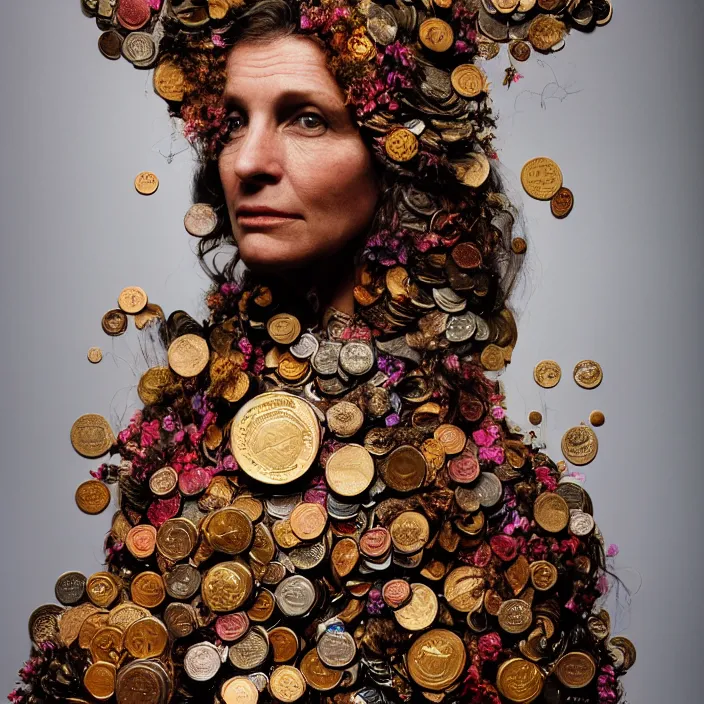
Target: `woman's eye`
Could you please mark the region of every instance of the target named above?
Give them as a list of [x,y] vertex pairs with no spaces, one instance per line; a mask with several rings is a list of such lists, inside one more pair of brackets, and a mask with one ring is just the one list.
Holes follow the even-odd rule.
[[316,113],[307,113],[300,115],[297,119],[297,121],[308,119],[314,119],[314,124],[303,124],[307,128],[315,128],[326,125],[322,117]]
[[[310,112],[299,115],[293,122],[300,123],[307,131],[326,126],[326,122],[319,114]],[[229,131],[230,135],[236,132],[242,127],[243,121],[242,115],[233,114],[227,117]]]

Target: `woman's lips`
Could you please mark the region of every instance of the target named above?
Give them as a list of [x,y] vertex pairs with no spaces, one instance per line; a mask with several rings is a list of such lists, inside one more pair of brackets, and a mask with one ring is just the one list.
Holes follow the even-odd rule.
[[237,221],[240,226],[245,227],[274,227],[280,225],[297,218],[297,216],[284,216],[269,214],[244,213],[236,216]]

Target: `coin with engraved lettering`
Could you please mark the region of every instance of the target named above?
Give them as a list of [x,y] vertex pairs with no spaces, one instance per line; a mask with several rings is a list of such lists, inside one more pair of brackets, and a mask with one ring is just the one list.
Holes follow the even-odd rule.
[[561,448],[564,456],[571,463],[579,466],[588,464],[596,457],[598,450],[598,440],[596,435],[592,429],[585,425],[579,425],[568,429],[563,436],[561,444]]
[[524,166],[521,173],[521,182],[526,192],[532,197],[539,200],[550,200],[558,191],[562,185],[562,173],[558,165],[552,160],[546,157],[538,157],[527,162]]
[[186,673],[192,680],[199,682],[203,682],[211,680],[218,672],[221,666],[221,659],[220,652],[216,646],[208,641],[205,641],[189,647],[185,654],[183,662],[183,666]]
[[301,575],[293,575],[282,580],[278,585],[275,591],[275,598],[278,608],[284,616],[291,617],[295,617],[302,616],[308,613],[314,604],[316,599],[316,591],[311,581]]

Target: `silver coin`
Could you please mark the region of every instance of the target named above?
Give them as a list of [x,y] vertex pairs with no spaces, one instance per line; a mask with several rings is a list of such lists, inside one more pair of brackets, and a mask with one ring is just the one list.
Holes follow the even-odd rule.
[[337,520],[347,520],[353,518],[359,513],[360,507],[360,503],[347,503],[342,501],[330,494],[328,494],[326,504],[326,506],[329,516]]
[[488,325],[486,321],[482,318],[476,315],[475,314],[476,331],[474,337],[475,341],[487,341],[490,335],[490,330]]
[[422,358],[420,352],[411,348],[408,344],[404,335],[389,340],[376,342],[376,347],[382,352],[413,361],[415,364],[419,364]]
[[144,704],[164,704],[168,695],[168,684],[159,670],[148,666],[146,662],[140,661],[135,661],[120,668],[116,677],[115,691],[117,702],[131,701],[134,696],[134,692],[131,684],[138,680],[140,687],[140,701]]
[[342,347],[342,343],[325,340],[320,342],[318,349],[312,357],[311,363],[315,371],[319,374],[325,376],[333,376],[337,371],[339,358]]
[[432,293],[435,301],[439,308],[448,313],[459,313],[465,309],[467,301],[461,297],[451,288],[433,288]]
[[473,313],[469,312],[459,316],[454,316],[450,317],[445,334],[448,340],[452,342],[463,342],[470,339],[476,331],[477,327],[476,319]]
[[479,500],[480,505],[484,507],[491,507],[497,504],[503,493],[503,487],[501,482],[495,474],[488,472],[482,472],[478,478],[474,488]]
[[311,357],[316,353],[319,347],[319,343],[313,334],[307,332],[302,334],[297,342],[290,347],[290,351],[293,356],[301,360],[309,359]]
[[261,666],[266,659],[269,653],[269,640],[266,630],[259,626],[253,626],[241,640],[229,647],[229,659],[232,665],[241,670],[251,670]]
[[122,46],[122,53],[125,58],[132,63],[141,67],[145,67],[156,58],[157,51],[156,46],[151,36],[144,32],[131,32],[124,40]]
[[380,6],[370,2],[368,9],[367,22],[366,24],[368,33],[378,44],[387,45],[393,42],[399,29],[395,18],[387,11]]
[[362,376],[371,370],[374,364],[374,356],[372,347],[366,343],[352,341],[346,344],[341,348],[339,359],[339,363],[343,370],[348,373],[357,376]]
[[62,574],[57,580],[55,587],[55,594],[58,601],[65,606],[69,606],[77,604],[84,599],[87,579],[86,576],[79,572],[73,571]]
[[584,537],[591,534],[594,530],[595,526],[594,518],[590,515],[580,510],[573,509],[569,512],[571,513],[569,525],[569,529],[572,534],[578,537]]
[[348,390],[350,384],[346,384],[338,377],[336,376],[328,379],[326,379],[319,377],[316,382],[322,394],[329,396],[337,396]]
[[164,581],[167,594],[173,598],[178,599],[188,599],[194,596],[199,589],[201,584],[201,575],[198,569],[189,564],[176,564],[172,570],[164,575]]
[[192,646],[186,652],[183,663],[186,673],[192,680],[201,682],[210,680],[216,675],[220,668],[221,664],[221,657],[220,652],[216,646],[211,643],[206,641]]
[[317,542],[309,545],[302,545],[289,550],[288,555],[295,568],[299,570],[309,570],[319,566],[325,559],[327,552],[324,542]]
[[197,526],[202,518],[208,515],[207,512],[203,512],[200,508],[197,501],[192,500],[190,501],[184,501],[181,516],[182,517],[187,519]]
[[166,607],[164,614],[164,622],[170,635],[175,639],[186,637],[192,633],[195,629],[196,621],[195,611],[190,604],[172,603]]
[[261,672],[257,672],[255,673],[251,673],[247,676],[249,680],[253,682],[260,694],[266,691],[269,683],[269,678],[265,673]]
[[266,499],[265,508],[268,515],[273,518],[278,519],[283,519],[288,517],[293,510],[302,500],[302,493],[293,493],[295,494],[273,496]]
[[316,643],[316,648],[319,657],[322,662],[329,667],[336,668],[343,668],[349,665],[354,659],[357,651],[355,641],[351,634],[347,632],[337,624],[329,627]]
[[216,229],[218,221],[216,212],[211,205],[203,203],[196,203],[190,207],[184,218],[184,227],[189,234],[195,237],[205,237],[209,235]]
[[309,612],[315,603],[316,599],[316,593],[315,588],[311,581],[301,575],[293,575],[285,579],[278,585],[275,591],[275,600],[279,609],[284,616],[293,617],[302,616]]

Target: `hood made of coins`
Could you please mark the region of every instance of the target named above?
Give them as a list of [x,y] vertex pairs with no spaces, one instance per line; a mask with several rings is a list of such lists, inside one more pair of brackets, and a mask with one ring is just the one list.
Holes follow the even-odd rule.
[[[99,465],[76,493],[80,508],[94,514],[110,504],[110,485],[118,485],[120,506],[107,537],[105,569],[90,576],[66,572],[56,583],[57,605],[40,606],[29,619],[33,650],[11,702],[191,702],[324,701],[336,704],[400,702],[620,702],[620,677],[636,660],[630,640],[611,635],[609,614],[601,606],[607,591],[607,556],[588,493],[539,446],[508,423],[499,375],[511,358],[518,331],[506,302],[526,241],[514,233],[517,216],[496,174],[488,80],[474,61],[496,56],[499,43],[510,42],[511,61],[560,49],[570,27],[591,30],[610,21],[608,0],[482,0],[380,3],[363,2],[286,2],[298,32],[321,39],[332,71],[355,110],[361,132],[388,179],[383,201],[361,255],[354,317],[329,309],[321,321],[314,294],[300,299],[275,283],[236,274],[235,258],[208,295],[209,319],[200,323],[181,310],[164,316],[140,288],[128,289],[102,323],[106,334],[122,334],[130,317],[158,332],[165,351],[163,365],[146,370],[137,389],[144,406],[115,437],[104,418],[91,414],[76,420],[70,437],[84,457],[118,456]],[[182,120],[206,171],[214,164],[229,126],[220,101],[228,49],[237,40],[238,17],[257,4],[233,0],[81,0],[85,12],[97,18],[102,54],[154,70],[155,89]],[[204,251],[232,238],[223,202],[202,196],[194,222]],[[563,450],[573,464],[589,463],[596,453],[596,435],[585,425],[566,434]]]

